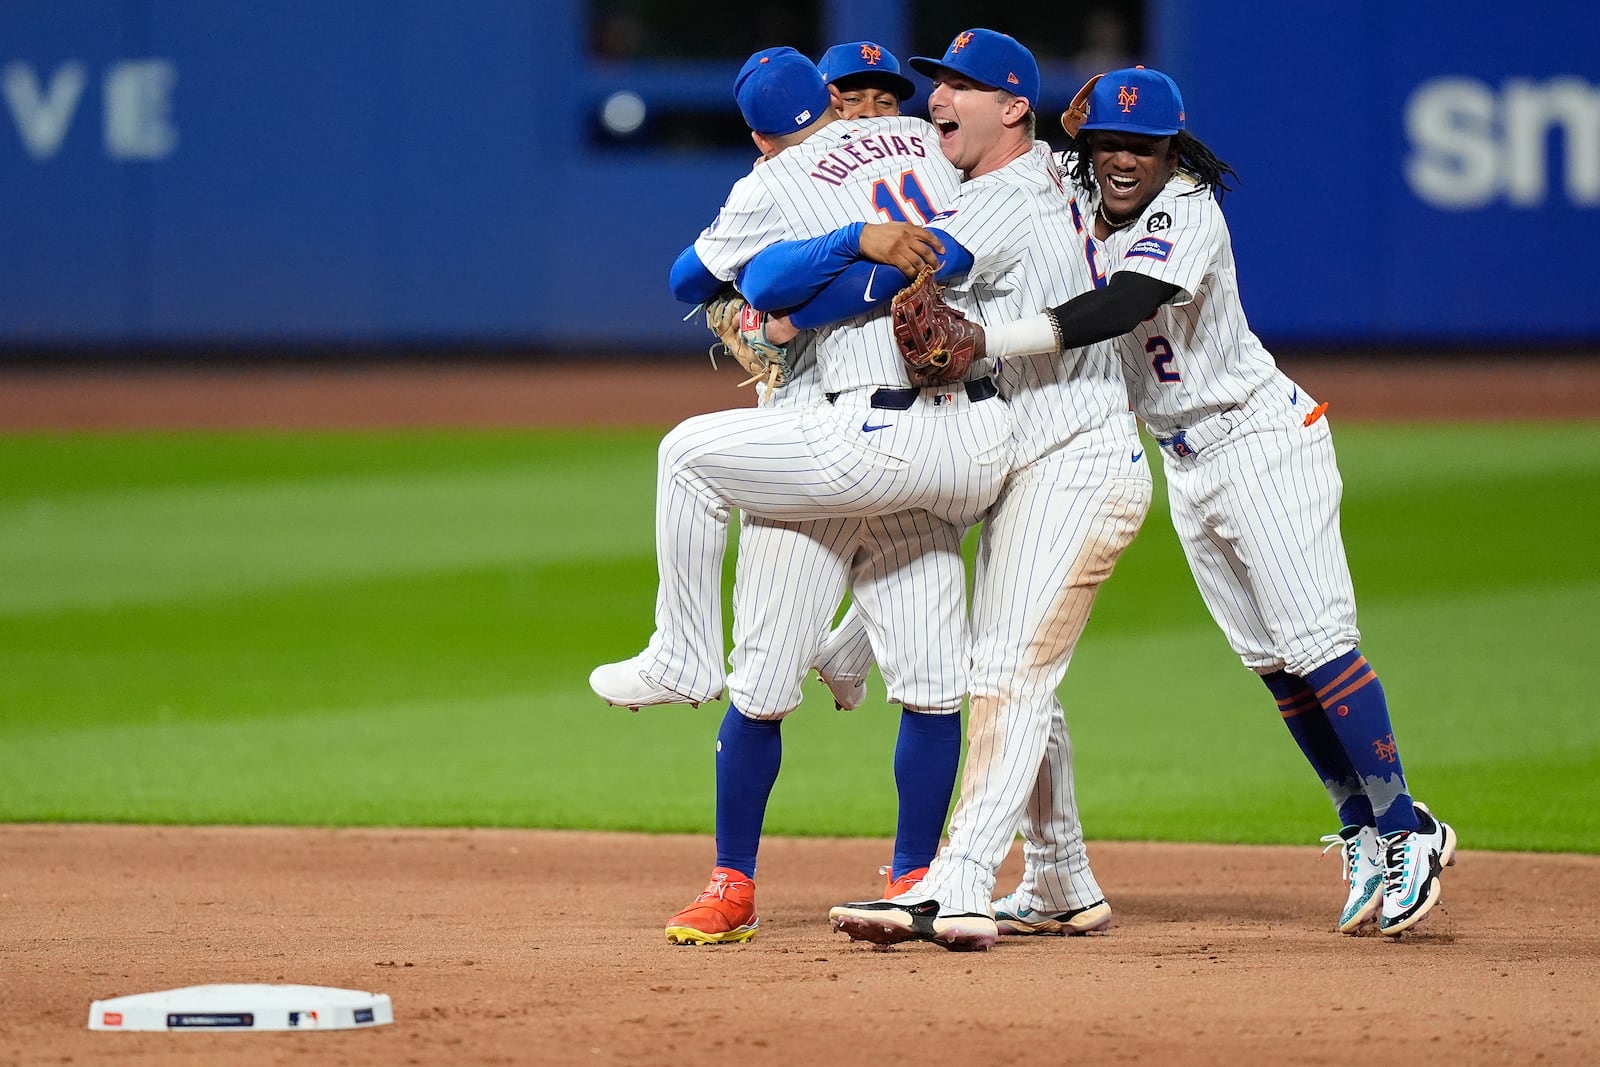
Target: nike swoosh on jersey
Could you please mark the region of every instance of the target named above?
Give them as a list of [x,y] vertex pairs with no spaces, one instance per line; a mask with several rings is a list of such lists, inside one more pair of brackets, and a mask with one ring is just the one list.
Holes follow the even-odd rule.
[[1131,463],[1137,463],[1143,455],[1143,450],[1138,450],[1133,453],[1131,459]]
[[894,424],[870,424],[870,420],[864,420],[861,428],[862,432],[872,432],[886,428]]
[[1296,385],[1291,394],[1290,402],[1292,407],[1297,402],[1298,396],[1298,389]]
[[868,281],[865,288],[863,299],[864,303],[869,303],[873,302],[875,298],[873,294],[872,289],[876,274],[877,268],[876,265],[869,274]]

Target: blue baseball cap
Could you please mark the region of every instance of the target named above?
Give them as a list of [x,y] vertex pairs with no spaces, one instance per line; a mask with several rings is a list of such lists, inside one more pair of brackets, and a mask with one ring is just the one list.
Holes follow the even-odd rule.
[[1185,128],[1185,114],[1181,94],[1175,82],[1167,74],[1140,66],[1110,71],[1100,77],[1088,99],[1088,118],[1080,124],[1079,130],[1103,130],[1133,133],[1151,136],[1171,136]]
[[1025,99],[1031,107],[1038,107],[1040,77],[1037,63],[1031,52],[1010,36],[988,29],[976,28],[959,33],[951,42],[943,58],[914,57],[909,60],[910,67],[932,78],[941,70],[949,70],[983,84],[1003,89]]
[[902,75],[899,61],[889,50],[872,41],[854,41],[833,46],[822,56],[817,65],[826,82],[833,83],[843,78],[859,75],[870,75],[893,93],[902,102],[915,94],[915,85]]
[[742,116],[753,131],[770,136],[787,135],[805,127],[830,110],[830,98],[825,81],[815,65],[806,57],[791,47],[778,47],[758,51],[746,61],[735,81],[735,94]]

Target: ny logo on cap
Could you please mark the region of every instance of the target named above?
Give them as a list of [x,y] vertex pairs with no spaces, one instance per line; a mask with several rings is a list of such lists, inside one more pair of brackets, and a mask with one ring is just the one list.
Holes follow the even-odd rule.
[[860,49],[861,58],[870,65],[875,65],[881,62],[881,50],[879,46],[868,44],[863,44]]
[[961,51],[970,41],[974,37],[971,31],[964,31],[953,41],[950,47],[951,54]]
[[1118,102],[1123,113],[1129,113],[1132,107],[1136,105],[1138,97],[1138,88],[1129,89],[1127,86],[1121,86],[1118,97]]

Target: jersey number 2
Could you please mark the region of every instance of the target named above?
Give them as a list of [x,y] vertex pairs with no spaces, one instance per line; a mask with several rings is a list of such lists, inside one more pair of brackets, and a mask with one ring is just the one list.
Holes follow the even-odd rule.
[[1164,383],[1181,381],[1181,375],[1173,366],[1176,357],[1167,339],[1160,336],[1153,336],[1145,343],[1145,349],[1152,357],[1151,364],[1157,380]]
[[933,207],[927,194],[921,185],[914,171],[908,170],[900,175],[898,197],[884,178],[875,181],[872,191],[872,202],[877,211],[886,216],[890,221],[911,222],[906,210],[907,205],[920,217],[921,223],[925,224],[938,213]]

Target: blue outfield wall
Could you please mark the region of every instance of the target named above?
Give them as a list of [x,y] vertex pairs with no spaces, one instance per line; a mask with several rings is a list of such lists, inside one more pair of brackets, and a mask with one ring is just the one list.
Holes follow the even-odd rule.
[[[705,336],[665,290],[670,261],[710,218],[754,151],[605,148],[590,143],[593,115],[615,91],[636,91],[649,108],[732,108],[731,81],[740,61],[606,62],[588,57],[585,5],[504,0],[275,0],[11,0],[0,7],[0,347],[198,343],[500,344],[617,350],[699,347]],[[1218,0],[1152,0],[1145,60],[1172,72],[1184,88],[1191,129],[1240,172],[1244,182],[1227,203],[1249,315],[1264,338],[1287,343],[1588,344],[1600,341],[1600,294],[1587,254],[1600,235],[1600,17],[1591,0],[1547,0],[1535,21],[1524,8],[1475,0],[1398,5],[1365,0],[1266,21],[1252,7]],[[821,19],[828,40],[875,36],[906,58],[914,6],[909,0],[822,0]],[[1083,72],[1047,62],[1043,128],[1048,134]],[[989,23],[1028,40],[1026,21]]]

